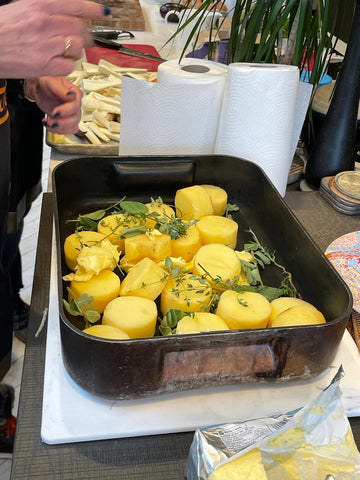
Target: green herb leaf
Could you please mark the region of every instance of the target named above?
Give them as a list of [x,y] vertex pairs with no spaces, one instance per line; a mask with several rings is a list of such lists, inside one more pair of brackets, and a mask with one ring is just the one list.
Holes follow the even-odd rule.
[[176,328],[178,323],[182,317],[183,313],[181,310],[175,309],[170,309],[163,317],[163,318],[159,327],[159,331],[164,335],[171,335],[176,333]]
[[148,213],[148,207],[144,204],[140,202],[130,201],[124,201],[120,203],[120,205],[124,212],[125,212],[131,215],[144,215]]
[[84,312],[84,316],[86,320],[87,321],[91,324],[93,324],[97,322],[100,318],[101,317],[99,313],[96,311],[92,310],[88,310]]
[[147,230],[145,226],[139,226],[141,225],[137,226],[125,228],[124,228],[119,236],[119,237],[123,238],[127,238],[135,236],[145,232]]

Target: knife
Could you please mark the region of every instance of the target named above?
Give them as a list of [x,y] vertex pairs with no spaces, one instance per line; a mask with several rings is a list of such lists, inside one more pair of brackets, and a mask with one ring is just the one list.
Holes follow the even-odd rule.
[[93,33],[93,40],[96,45],[105,47],[113,49],[118,51],[121,53],[131,56],[163,62],[167,60],[160,57],[154,55],[129,48],[125,47],[121,44],[120,44],[115,41]]

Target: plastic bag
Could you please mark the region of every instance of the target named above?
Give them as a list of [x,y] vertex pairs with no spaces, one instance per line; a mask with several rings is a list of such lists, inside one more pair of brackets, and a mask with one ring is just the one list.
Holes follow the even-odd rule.
[[[333,475],[336,480],[360,480],[360,454],[355,444],[350,425],[341,401],[340,381],[344,374],[341,367],[330,385],[311,402],[297,411],[238,423],[227,424],[196,430],[190,450],[186,467],[186,480],[238,479],[265,478],[269,480],[325,480],[327,475]],[[253,473],[246,472],[249,462],[241,466],[241,460],[245,460],[249,451],[260,451],[258,462],[265,471],[264,476],[255,476],[254,466]]]

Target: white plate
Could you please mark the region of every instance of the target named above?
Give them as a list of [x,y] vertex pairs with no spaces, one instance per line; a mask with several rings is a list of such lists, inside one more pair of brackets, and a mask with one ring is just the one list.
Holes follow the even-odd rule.
[[360,231],[354,231],[346,234],[333,241],[325,251],[325,255],[335,268],[348,286],[353,296],[353,309],[359,313],[360,313]]

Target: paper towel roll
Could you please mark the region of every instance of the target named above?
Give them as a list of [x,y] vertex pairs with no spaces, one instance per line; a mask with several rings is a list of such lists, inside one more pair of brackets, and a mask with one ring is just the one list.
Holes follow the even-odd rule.
[[292,149],[296,107],[299,82],[299,72],[298,67],[274,64],[233,63],[229,65],[225,90],[214,152],[218,154],[225,154],[237,156],[253,162],[260,166],[265,172],[281,195],[285,196],[288,174],[292,161]]
[[[171,60],[161,65],[158,83],[152,83],[124,78],[122,86],[121,127],[119,153],[131,155],[175,154],[212,154],[214,150],[217,129],[226,77],[227,67],[206,60],[184,59],[179,66],[178,60]],[[192,71],[197,64],[197,73],[181,67],[190,67]]]
[[208,84],[220,79],[223,82],[225,82],[228,67],[220,63],[207,60],[192,58],[183,58],[179,64],[179,59],[173,59],[163,63],[158,66],[158,83],[165,84],[188,84],[189,81],[197,84]]

